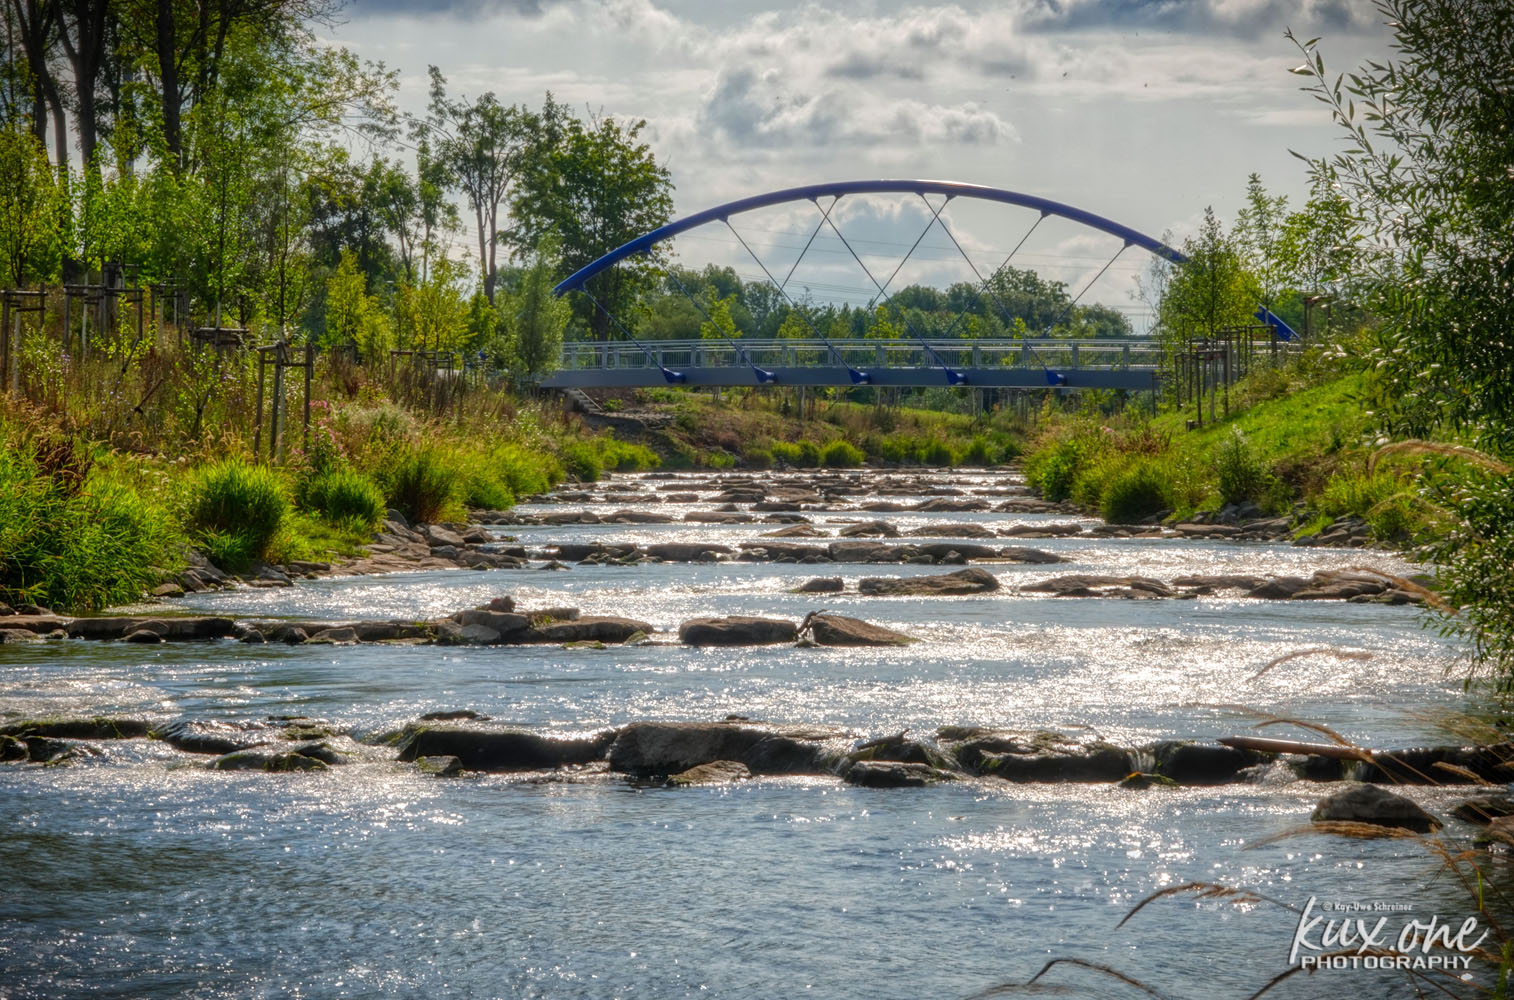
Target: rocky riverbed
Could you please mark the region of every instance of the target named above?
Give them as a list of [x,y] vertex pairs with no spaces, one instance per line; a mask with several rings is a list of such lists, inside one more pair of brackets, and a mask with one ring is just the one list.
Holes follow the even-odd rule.
[[[1504,749],[1476,750],[1437,721],[1467,706],[1450,646],[1420,627],[1421,568],[1362,546],[1295,546],[1286,527],[1242,510],[1194,527],[1110,526],[1029,497],[1012,471],[632,475],[561,491],[466,525],[389,524],[360,561],[264,568],[242,581],[196,567],[176,598],[81,619],[20,607],[0,619],[0,838],[23,854],[16,908],[0,919],[0,959],[18,996],[64,995],[85,989],[55,941],[143,996],[299,991],[322,995],[553,995],[788,994],[797,979],[827,997],[877,996],[880,968],[904,995],[970,993],[1032,975],[1044,960],[1006,954],[1006,934],[1112,964],[1179,997],[1187,987],[1165,957],[1203,947],[1264,957],[1258,939],[1286,941],[1292,923],[1186,921],[1179,906],[1134,950],[1112,931],[1133,900],[1184,881],[1234,882],[1274,897],[1360,895],[1363,863],[1410,898],[1425,861],[1401,841],[1265,840],[1303,824],[1390,820],[1466,839],[1507,806],[1488,797],[1462,810],[1477,781],[1503,782]],[[1205,989],[1242,995],[1277,969],[1261,959],[1203,964]],[[898,919],[952,930],[860,939],[856,929]],[[1264,724],[1281,716],[1325,726],[1361,750],[1343,752],[1315,731]]]

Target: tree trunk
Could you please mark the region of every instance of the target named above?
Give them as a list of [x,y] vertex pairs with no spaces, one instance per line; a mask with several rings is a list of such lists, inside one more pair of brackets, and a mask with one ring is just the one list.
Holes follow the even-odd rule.
[[164,137],[171,165],[177,170],[181,164],[181,111],[183,102],[176,47],[176,24],[171,0],[158,0],[156,15],[155,36],[161,91],[161,107]]

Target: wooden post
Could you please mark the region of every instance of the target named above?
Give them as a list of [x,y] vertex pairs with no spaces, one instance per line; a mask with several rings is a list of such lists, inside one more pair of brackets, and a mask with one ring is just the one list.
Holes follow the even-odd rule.
[[254,454],[255,461],[260,457],[263,426],[263,409],[266,365],[265,361],[266,357],[262,348],[258,348],[258,380],[256,402],[256,418],[257,422],[255,431]]
[[311,382],[312,384],[314,351],[313,343],[307,338],[305,346],[304,380],[303,449],[308,457],[310,446]]
[[269,451],[270,461],[277,461],[279,451],[283,396],[283,386],[282,343],[274,345],[273,358],[273,384],[271,406],[270,446]]

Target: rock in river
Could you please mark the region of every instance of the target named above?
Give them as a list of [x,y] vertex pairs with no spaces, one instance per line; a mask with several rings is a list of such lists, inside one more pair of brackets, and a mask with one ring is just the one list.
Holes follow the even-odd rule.
[[468,726],[412,726],[402,732],[398,741],[398,759],[407,762],[426,757],[455,757],[467,770],[490,771],[536,770],[591,762],[602,758],[616,734],[614,729],[579,737],[555,737],[520,729]]
[[991,573],[979,568],[970,568],[951,573],[900,578],[865,578],[859,581],[859,593],[872,596],[957,596],[991,592],[999,589],[999,582]]
[[1402,828],[1421,833],[1433,832],[1441,827],[1441,822],[1409,799],[1370,784],[1352,783],[1347,787],[1328,796],[1320,801],[1310,817],[1313,822],[1345,821]]
[[844,760],[850,747],[846,732],[825,727],[775,727],[739,720],[708,723],[692,722],[634,722],[620,730],[609,750],[610,769],[639,776],[673,775],[712,761],[739,761],[755,773],[808,774],[833,773]]
[[822,646],[894,646],[907,645],[917,640],[905,634],[850,617],[827,612],[818,612],[808,617],[807,623],[815,642]]
[[674,775],[668,779],[667,784],[673,787],[684,787],[696,785],[725,784],[752,778],[751,770],[741,762],[721,760],[699,765]]
[[722,618],[695,618],[682,623],[679,630],[680,641],[690,645],[703,646],[763,645],[794,642],[797,638],[797,627],[790,621],[747,616],[729,616]]

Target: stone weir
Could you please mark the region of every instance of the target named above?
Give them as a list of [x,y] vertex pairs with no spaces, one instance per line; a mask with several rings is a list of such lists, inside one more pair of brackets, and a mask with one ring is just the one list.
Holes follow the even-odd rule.
[[[0,761],[64,764],[109,758],[102,748],[107,741],[150,739],[161,741],[217,770],[305,771],[356,763],[413,763],[430,774],[515,773],[538,780],[583,781],[618,778],[644,784],[707,784],[764,775],[827,776],[868,787],[910,787],[964,780],[1023,783],[1116,783],[1128,789],[1291,781],[1415,785],[1503,784],[1514,774],[1514,742],[1482,747],[1445,746],[1384,751],[1268,740],[1269,749],[1255,749],[1249,737],[1204,741],[1169,740],[1128,747],[1047,731],[947,725],[920,737],[903,732],[873,737],[840,726],[767,724],[736,715],[717,721],[641,721],[569,735],[499,724],[476,712],[462,710],[432,713],[394,730],[360,736],[332,723],[300,717],[231,722],[188,719],[153,721],[139,718],[61,717],[16,720],[0,724]],[[1514,802],[1484,804],[1483,813],[1514,814]]]

